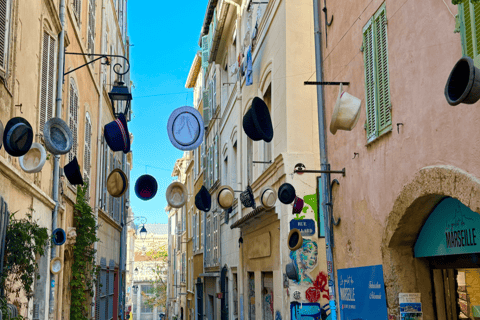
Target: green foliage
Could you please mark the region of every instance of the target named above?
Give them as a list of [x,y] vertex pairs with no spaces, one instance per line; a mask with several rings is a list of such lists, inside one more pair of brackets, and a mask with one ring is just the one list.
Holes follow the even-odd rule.
[[[32,217],[32,213],[26,214],[26,218],[15,220],[15,213],[10,214],[10,220],[7,228],[5,245],[4,266],[4,273],[0,279],[0,285],[5,288],[7,296],[19,298],[26,297],[29,301],[33,296],[33,286],[36,272],[38,271],[38,265],[35,257],[44,255],[50,239],[46,228],[41,228]],[[0,299],[0,306],[5,316],[6,314],[7,300]],[[18,306],[21,303],[16,301]]]
[[88,183],[84,183],[86,185],[77,187],[77,202],[74,207],[74,221],[77,235],[75,244],[73,250],[72,279],[70,283],[71,287],[71,300],[70,319],[75,320],[84,320],[89,318],[89,304],[86,303],[89,296],[93,296],[93,289],[96,282],[96,276],[98,271],[94,266],[95,250],[93,244],[99,240],[96,236],[97,226],[95,216],[92,209],[85,198],[88,188]]
[[155,275],[154,279],[151,281],[152,287],[151,291],[146,293],[142,292],[141,293],[144,298],[145,305],[152,308],[159,307],[163,312],[166,308],[167,294],[167,283],[162,279],[166,278],[166,269],[168,257],[168,254],[166,245],[162,245],[146,253],[150,258],[156,262],[154,271]]

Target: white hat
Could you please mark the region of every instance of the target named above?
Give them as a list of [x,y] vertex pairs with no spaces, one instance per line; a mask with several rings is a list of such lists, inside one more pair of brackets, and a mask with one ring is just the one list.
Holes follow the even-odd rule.
[[19,158],[19,162],[20,166],[25,172],[30,173],[37,173],[41,171],[46,161],[46,152],[44,148],[41,144],[37,143],[33,143],[31,147],[27,153]]
[[348,93],[343,91],[343,86],[344,85],[340,84],[339,94],[334,108],[331,122],[330,127],[330,131],[333,135],[339,130],[344,130],[348,131],[352,130],[355,126],[359,119],[360,115],[361,100],[353,96]]
[[268,209],[273,208],[275,205],[277,198],[277,194],[273,188],[269,186],[268,186],[261,189],[259,199],[262,206]]
[[217,200],[219,205],[222,209],[227,209],[231,207],[232,207],[234,199],[234,193],[233,189],[229,186],[224,185],[219,188],[219,189]]
[[177,181],[172,183],[168,186],[168,187],[166,191],[166,198],[169,205],[174,208],[181,208],[186,203],[187,199],[187,190],[184,184],[181,183]]

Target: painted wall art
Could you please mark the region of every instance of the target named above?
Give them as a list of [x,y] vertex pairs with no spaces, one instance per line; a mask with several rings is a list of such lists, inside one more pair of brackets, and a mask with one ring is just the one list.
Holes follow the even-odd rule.
[[321,298],[323,298],[327,300],[329,299],[327,274],[323,271],[318,274],[316,279],[314,282],[312,287],[311,287],[306,290],[306,297],[308,301],[314,303],[314,302],[318,302]]
[[317,264],[318,251],[318,247],[317,243],[309,239],[303,239],[303,243],[301,248],[295,251],[290,252],[290,257],[292,261],[296,266],[299,273],[299,277],[300,281],[293,283],[300,284],[309,284],[313,285],[313,280],[308,273],[309,272],[314,269]]
[[328,304],[323,308],[317,303],[303,303],[293,302],[290,304],[291,318],[293,320],[327,320],[331,319],[331,318],[327,311],[329,311]]

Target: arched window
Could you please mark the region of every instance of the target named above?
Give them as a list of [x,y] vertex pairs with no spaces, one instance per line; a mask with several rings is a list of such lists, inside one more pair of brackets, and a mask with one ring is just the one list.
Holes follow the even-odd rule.
[[70,86],[69,106],[68,119],[69,126],[72,132],[73,140],[73,145],[68,155],[69,162],[73,160],[73,158],[77,156],[78,152],[78,136],[77,138],[78,132],[78,91],[76,87],[75,83],[73,79],[71,79]]

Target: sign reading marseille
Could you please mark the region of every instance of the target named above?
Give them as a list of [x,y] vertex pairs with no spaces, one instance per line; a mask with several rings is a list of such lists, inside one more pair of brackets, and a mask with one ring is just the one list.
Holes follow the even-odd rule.
[[345,269],[338,269],[338,286],[340,294],[340,311],[342,320],[384,320],[388,319],[384,284],[383,277],[383,270],[382,265],[371,266]]

